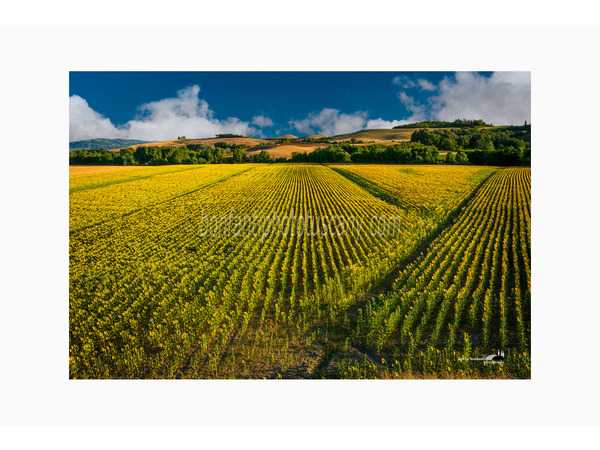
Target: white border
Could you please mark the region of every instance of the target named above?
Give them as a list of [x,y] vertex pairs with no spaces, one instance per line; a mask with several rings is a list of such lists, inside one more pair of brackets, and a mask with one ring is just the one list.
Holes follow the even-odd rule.
[[[502,426],[597,425],[598,388],[596,382],[599,362],[594,355],[599,304],[595,282],[598,273],[597,190],[598,150],[589,134],[597,119],[598,92],[594,63],[599,29],[587,28],[286,28],[5,28],[0,35],[6,44],[1,85],[3,104],[0,115],[8,133],[3,137],[4,167],[1,179],[4,207],[2,234],[5,238],[0,336],[3,348],[0,425],[227,425],[382,426],[447,425]],[[527,381],[68,381],[68,204],[66,147],[68,140],[68,70],[532,70],[533,175],[533,376]]]

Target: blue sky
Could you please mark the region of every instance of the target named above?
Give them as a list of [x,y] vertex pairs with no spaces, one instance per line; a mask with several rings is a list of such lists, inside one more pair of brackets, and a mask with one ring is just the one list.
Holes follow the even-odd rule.
[[173,139],[181,135],[188,137],[211,137],[218,133],[230,132],[261,137],[271,137],[279,135],[341,134],[367,128],[388,128],[400,124],[423,120],[453,120],[457,118],[480,119],[497,124],[521,124],[525,120],[530,121],[530,72],[70,72],[70,141],[97,137],[154,140]]

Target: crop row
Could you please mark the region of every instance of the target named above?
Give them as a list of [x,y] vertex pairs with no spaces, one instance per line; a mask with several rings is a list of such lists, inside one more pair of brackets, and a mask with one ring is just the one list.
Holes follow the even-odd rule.
[[443,231],[419,257],[401,272],[389,294],[374,299],[360,313],[356,334],[363,337],[367,345],[374,347],[380,352],[413,353],[419,348],[444,346],[450,350],[462,345],[462,333],[467,333],[479,347],[514,348],[525,352],[529,347],[531,278],[530,263],[530,169],[522,168],[503,169],[491,176],[481,187],[450,226]]
[[195,169],[200,166],[184,166],[175,168],[172,166],[145,166],[141,167],[131,166],[70,166],[69,187],[69,192],[72,193],[84,190],[94,189],[114,184],[124,183],[137,180],[149,178],[157,175]]
[[115,180],[111,177],[120,172],[111,172],[103,173],[95,179],[94,184],[86,184],[80,181],[77,189],[69,195],[70,221],[70,228],[71,232],[108,220],[117,219],[132,212],[178,196],[234,175],[250,168],[230,165],[220,165],[208,170],[202,166],[175,170],[147,172],[145,167],[138,168],[145,175],[139,176],[131,171],[126,171],[128,178]]
[[[165,202],[159,202],[127,215],[72,232],[70,242],[70,371],[71,377],[139,377],[160,378],[222,376],[223,366],[231,367],[229,375],[241,376],[248,364],[268,365],[276,355],[286,354],[294,338],[317,332],[322,324],[340,314],[416,247],[436,225],[435,221],[420,217],[375,198],[331,169],[321,166],[258,166],[221,181]],[[210,217],[217,217],[212,226],[231,216],[254,217],[294,216],[371,218],[392,216],[403,218],[402,227],[392,237],[371,232],[365,223],[358,233],[327,233],[315,236],[311,233],[244,233],[206,232]],[[143,190],[149,196],[161,189],[164,178],[154,177],[138,182],[147,185]],[[137,181],[120,185],[118,199],[136,198]],[[174,188],[167,184],[168,192],[187,191],[189,178],[195,171],[177,174],[183,186]],[[214,179],[223,180],[222,165],[205,169],[215,172]],[[345,230],[338,218],[336,232]],[[108,187],[86,192],[99,194]]]
[[454,166],[416,165],[412,166],[382,165],[334,165],[333,168],[347,173],[359,184],[361,180],[374,186],[377,191],[384,197],[393,199],[393,203],[397,204],[404,209],[418,211],[431,214],[440,213],[444,214],[448,209],[456,207],[467,195],[496,169],[488,167],[470,166]]

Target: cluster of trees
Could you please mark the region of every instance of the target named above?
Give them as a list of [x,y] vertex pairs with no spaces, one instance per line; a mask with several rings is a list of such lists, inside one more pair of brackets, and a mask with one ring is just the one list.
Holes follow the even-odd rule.
[[461,119],[457,119],[453,122],[439,121],[426,121],[396,126],[392,129],[415,128],[464,128],[485,127],[494,126],[491,124],[486,124],[483,120],[479,119],[475,120]]
[[70,164],[105,165],[143,165],[245,163],[301,162],[320,163],[341,163],[346,162],[380,164],[464,164],[510,166],[530,165],[531,159],[530,149],[520,150],[511,147],[497,150],[471,150],[447,153],[446,157],[440,157],[437,147],[418,144],[401,144],[386,146],[379,145],[353,146],[349,143],[317,149],[311,153],[293,151],[291,161],[284,158],[274,158],[265,150],[249,156],[241,148],[233,148],[228,156],[225,149],[213,146],[195,150],[186,148],[141,146],[134,150],[130,148],[122,149],[118,152],[111,152],[105,149],[89,150],[78,150],[70,153]]
[[490,151],[511,148],[523,150],[530,148],[530,142],[531,136],[530,125],[525,126],[513,127],[502,127],[490,129],[480,129],[470,128],[433,130],[423,129],[417,131],[412,134],[411,141],[434,146],[443,151],[448,151],[469,150],[467,149]]
[[492,151],[474,150],[458,153],[464,153],[467,155],[469,164],[480,165],[511,166],[529,166],[531,163],[531,152],[530,148],[523,149],[518,149],[511,147]]
[[124,165],[124,160],[118,153],[110,152],[103,148],[98,149],[87,149],[71,151],[69,154],[69,164],[99,165]]
[[351,155],[351,161],[358,163],[370,163],[377,164],[381,163],[396,164],[436,164],[440,162],[438,157],[439,153],[437,148],[432,146],[403,144],[398,144],[381,148],[377,145],[364,146],[365,150],[356,152]]
[[447,153],[445,158],[444,161],[445,164],[451,165],[455,164],[462,165],[470,164],[470,162],[468,156],[465,152],[461,151],[456,154],[449,152]]
[[248,156],[244,151],[247,147],[246,145],[233,145],[225,142],[219,143],[213,144],[191,144],[185,147],[173,147],[143,146],[135,148],[125,148],[117,152],[111,152],[105,149],[89,150],[77,150],[69,153],[69,164],[108,165],[156,165],[179,164],[209,164],[228,163],[261,162],[276,162],[265,149],[257,154]]
[[120,149],[119,154],[125,159],[123,165],[147,164],[152,165],[179,164],[193,164],[216,163],[224,162],[227,153],[227,149],[219,146],[208,144],[191,144],[186,147],[170,147],[142,146],[138,147],[134,150],[130,148]]
[[312,138],[306,137],[296,142],[309,143],[316,143],[327,142],[329,138],[329,137]]
[[195,151],[203,149],[213,149],[217,148],[226,149],[239,149],[243,150],[249,147],[245,144],[235,144],[224,141],[220,141],[213,144],[201,143],[189,144],[185,147],[189,150]]
[[325,148],[316,149],[311,153],[305,153],[296,152],[292,153],[292,162],[334,163],[347,162],[366,163],[413,164],[430,163],[428,164],[440,163],[438,156],[439,152],[435,147],[409,143],[386,146],[378,144],[359,146],[348,143],[342,143]]
[[444,156],[440,155],[438,148],[434,146],[417,143],[402,143],[388,146],[377,144],[359,146],[346,143],[342,143],[326,148],[318,149],[310,153],[293,152],[291,162],[336,163],[347,162],[377,164],[456,164],[463,165],[467,164],[482,165],[513,166],[530,165],[531,157],[530,148],[520,149],[509,147],[496,150],[469,150],[454,152],[449,152]]
[[338,146],[331,146],[326,148],[316,148],[312,153],[300,152],[293,152],[292,155],[291,162],[301,162],[324,163],[334,163],[347,162],[351,161],[351,155]]

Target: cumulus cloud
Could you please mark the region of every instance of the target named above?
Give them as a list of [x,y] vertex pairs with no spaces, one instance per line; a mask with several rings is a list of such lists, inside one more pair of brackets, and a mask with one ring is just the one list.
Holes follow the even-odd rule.
[[306,118],[302,119],[290,120],[288,124],[301,133],[308,134],[323,134],[332,136],[345,134],[365,129],[390,129],[396,126],[410,123],[410,120],[395,120],[389,121],[382,118],[372,119],[368,119],[368,113],[363,111],[358,111],[350,114],[340,113],[339,109],[325,108],[317,113],[310,113]]
[[[473,119],[481,119],[489,123],[500,125],[521,124],[526,120],[531,122],[531,81],[529,72],[495,72],[490,76],[486,76],[473,72],[456,72],[454,76],[446,77],[437,85],[425,79],[418,79],[414,80],[404,75],[397,76],[391,81],[402,89],[397,94],[398,98],[412,115],[408,120],[412,122],[426,120],[434,120],[451,121],[462,118]],[[424,98],[423,91],[435,93]]]
[[97,137],[116,138],[120,138],[124,135],[123,130],[119,130],[111,121],[111,120],[90,108],[86,100],[81,97],[76,95],[72,95],[69,100],[69,106],[70,124],[69,135],[70,141],[87,139]]
[[446,77],[440,82],[438,94],[430,99],[431,103],[432,118],[439,120],[450,121],[458,118],[479,119],[498,125],[522,124],[526,120],[531,123],[531,80],[529,72],[494,72],[490,77],[468,72],[457,72],[453,78]]
[[156,141],[173,139],[181,135],[197,138],[210,137],[223,133],[228,133],[250,135],[260,134],[260,130],[255,129],[248,123],[233,117],[222,120],[216,119],[213,112],[205,100],[199,98],[200,88],[196,85],[192,85],[177,92],[177,97],[164,99],[144,104],[138,108],[139,113],[136,118],[122,125],[114,125],[110,120],[92,109],[88,104],[86,100],[76,95],[70,96],[70,130],[69,137],[70,141],[94,138],[124,138]]
[[367,112],[362,111],[358,111],[351,114],[340,113],[339,109],[325,108],[318,113],[310,113],[306,118],[299,120],[290,120],[288,124],[301,133],[312,134],[339,135],[353,132],[364,128],[367,122]]
[[252,124],[262,128],[263,127],[269,127],[274,125],[273,120],[268,117],[263,115],[259,115],[252,118]]

